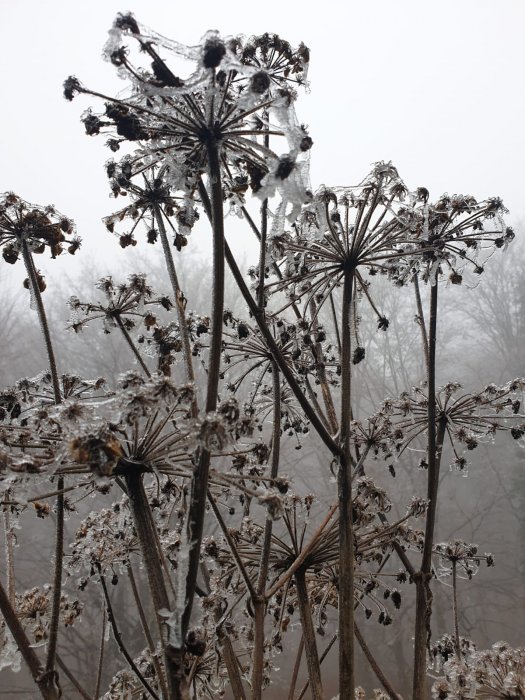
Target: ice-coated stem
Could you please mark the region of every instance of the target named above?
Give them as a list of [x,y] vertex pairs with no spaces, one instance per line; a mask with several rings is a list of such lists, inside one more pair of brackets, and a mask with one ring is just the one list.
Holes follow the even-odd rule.
[[35,304],[45,344],[47,356],[49,364],[55,403],[60,404],[62,400],[60,385],[54,351],[49,327],[40,289],[38,283],[38,279],[32,256],[27,243],[24,239],[21,243],[21,250],[24,263],[28,277],[30,288]]
[[170,700],[189,700],[189,694],[185,677],[182,657],[183,649],[176,649],[170,644],[166,627],[162,620],[161,610],[169,611],[171,607],[163,573],[163,563],[160,557],[155,534],[152,530],[154,526],[151,516],[151,511],[144,488],[143,476],[139,471],[126,474],[125,481],[137,536],[143,559],[149,586],[151,598],[160,633],[161,641],[164,651],[164,657]]
[[[297,399],[306,416],[325,444],[334,456],[339,455],[340,451],[339,445],[333,439],[302,390],[293,373],[268,327],[264,314],[260,313],[258,305],[249,290],[227,242],[225,242],[225,250],[226,260],[238,287],[250,311],[253,316],[270,351],[281,372]],[[211,221],[211,205],[204,185],[200,182],[199,190],[204,208]]]
[[[186,375],[188,381],[192,383],[195,379],[191,350],[190,339],[182,293],[179,284],[173,257],[162,215],[161,208],[157,205],[154,210],[155,220],[159,231],[168,273],[174,296],[181,335]],[[195,401],[192,407],[192,411],[195,417],[197,409]]]
[[[213,237],[213,289],[212,293],[211,334],[208,367],[208,377],[205,410],[206,414],[214,412],[217,406],[222,344],[225,269],[224,260],[224,224],[223,197],[218,144],[214,137],[210,135],[206,142],[208,158],[208,171],[211,205],[211,218]],[[192,483],[187,525],[187,540],[190,548],[186,584],[186,599],[182,622],[183,641],[188,630],[193,603],[199,566],[201,545],[205,515],[209,477],[210,453],[208,449],[201,447]]]
[[402,700],[401,698],[393,688],[372,653],[365,641],[358,626],[356,624],[354,628],[356,638],[374,673],[382,685],[391,700]]
[[313,700],[323,700],[324,696],[322,686],[320,664],[315,635],[315,631],[312,618],[312,612],[309,600],[306,582],[306,572],[303,566],[295,574],[295,580],[297,591],[297,598],[301,621],[310,688]]
[[99,578],[102,588],[106,605],[108,620],[112,628],[114,638],[120,651],[126,660],[131,670],[151,697],[155,700],[159,700],[159,697],[151,687],[133,660],[124,643],[114,615],[104,576],[101,572],[101,568],[98,564],[99,572]]
[[37,685],[44,700],[59,700],[60,693],[54,682],[54,674],[49,674],[44,671],[36,654],[19,620],[15,610],[10,601],[1,581],[0,582],[0,608],[2,615],[27,666],[33,679]]
[[437,279],[431,287],[428,339],[428,406],[427,410],[428,444],[427,498],[429,503],[426,518],[423,551],[420,571],[416,572],[414,579],[416,586],[416,612],[414,642],[413,700],[423,700],[427,697],[426,688],[427,645],[429,636],[432,598],[430,586],[432,558],[432,551],[436,518],[440,463],[447,422],[443,418],[437,419],[436,392],[436,363],[438,284]]
[[452,573],[453,595],[453,615],[455,639],[454,641],[455,645],[455,650],[457,659],[460,660],[461,656],[461,652],[459,632],[458,606],[457,595],[457,563],[454,559],[452,562]]
[[[59,476],[57,482],[58,495],[56,505],[55,553],[53,584],[46,664],[46,672],[52,676],[55,664],[62,583],[63,555],[64,545],[64,476]],[[32,255],[30,251],[26,240],[21,241],[21,251],[29,282],[30,289],[34,300],[45,344],[50,370],[55,404],[59,405],[62,401],[62,396],[53,346],[48,322],[38,282],[38,278]]]
[[151,378],[151,374],[149,370],[134,343],[120,316],[120,313],[115,313],[113,316],[117,324],[125,339],[127,344],[133,353],[139,364],[144,372],[148,378]]
[[343,287],[341,330],[341,397],[340,430],[341,451],[337,478],[338,484],[339,525],[339,691],[341,700],[353,700],[355,684],[354,651],[354,543],[352,497],[352,477],[350,443],[351,399],[351,320],[354,277],[353,268],[349,266],[345,271]]
[[[256,589],[256,598],[252,601],[254,610],[254,645],[252,655],[252,700],[260,700],[262,693],[262,686],[264,663],[264,639],[265,631],[264,626],[266,610],[266,601],[264,595],[268,573],[268,569],[272,537],[272,520],[267,516],[266,521]],[[272,367],[273,391],[273,423],[272,446],[270,476],[273,480],[277,477],[280,457],[281,427],[281,398],[280,375],[277,365],[274,361]]]

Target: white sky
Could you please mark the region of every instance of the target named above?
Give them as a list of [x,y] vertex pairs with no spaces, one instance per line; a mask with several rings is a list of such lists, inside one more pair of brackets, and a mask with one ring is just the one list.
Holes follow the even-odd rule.
[[525,159],[525,109],[524,86],[525,52],[525,0],[324,0],[316,3],[275,0],[203,0],[185,3],[163,0],[90,0],[0,0],[2,112],[0,191],[13,190],[29,201],[41,204],[53,203],[64,213],[75,219],[85,244],[79,258],[117,255],[118,247],[100,224],[100,218],[115,208],[114,200],[109,199],[103,164],[112,154],[103,146],[104,138],[85,137],[78,115],[93,102],[81,96],[71,104],[62,99],[62,81],[72,73],[92,88],[113,92],[124,88],[112,67],[100,58],[107,31],[118,11],[132,11],[141,22],[170,37],[194,45],[207,29],[217,29],[224,34],[276,32],[294,44],[302,40],[311,48],[310,93],[296,102],[299,120],[309,125],[313,140],[311,184],[350,185],[362,179],[375,160],[392,160],[409,187],[426,186],[434,199],[444,191],[472,194],[480,199],[499,194],[510,210],[512,223],[525,218],[523,163]]

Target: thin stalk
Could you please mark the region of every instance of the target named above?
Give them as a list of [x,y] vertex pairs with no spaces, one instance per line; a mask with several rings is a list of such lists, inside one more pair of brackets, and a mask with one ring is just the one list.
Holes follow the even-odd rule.
[[303,634],[309,680],[313,700],[323,700],[323,694],[320,665],[312,616],[305,576],[306,572],[304,568],[300,568],[294,576],[297,590],[297,597]]
[[421,331],[422,341],[427,371],[428,373],[429,361],[429,351],[428,338],[424,314],[419,286],[418,277],[416,274],[413,279],[418,316],[418,324]]
[[142,369],[148,378],[151,378],[151,374],[148,368],[135,345],[121,318],[119,313],[115,313],[113,316],[127,343],[134,355]]
[[223,651],[224,659],[228,674],[229,680],[231,685],[232,697],[236,700],[246,700],[245,692],[242,683],[238,660],[236,655],[229,635],[225,634],[223,640]]
[[92,700],[90,695],[86,692],[72,673],[65,664],[61,658],[59,654],[57,654],[56,657],[57,666],[60,668],[79,694],[84,700]]
[[55,403],[60,404],[62,400],[60,385],[52,341],[41,293],[38,284],[38,280],[36,271],[31,253],[25,240],[23,240],[21,246],[21,250],[27,274],[32,295],[35,303],[40,325],[44,339],[51,377]]
[[251,694],[251,700],[260,700],[262,696],[263,675],[264,667],[264,627],[266,608],[266,601],[260,596],[257,597],[253,603],[254,621],[253,619],[254,639],[254,645],[252,655]]
[[[225,253],[227,262],[238,287],[263,336],[268,347],[290,387],[310,422],[333,455],[337,455],[341,452],[339,447],[325,427],[322,421],[313,409],[309,401],[302,390],[267,325],[264,315],[260,313],[256,300],[252,296],[245,282],[229,246],[225,241]],[[211,221],[211,206],[206,189],[201,181],[199,185],[199,192],[203,205]]]
[[[214,137],[210,136],[207,142],[208,169],[211,203],[211,219],[213,235],[213,280],[210,348],[209,352],[207,392],[205,407],[205,413],[215,412],[217,405],[222,345],[225,270],[224,259],[225,240],[224,235],[224,219],[220,163],[218,145]],[[205,515],[209,476],[210,454],[209,449],[201,448],[192,483],[187,525],[187,540],[190,546],[188,568],[186,578],[186,598],[182,621],[183,640],[188,629],[192,609],[199,566],[201,545]]]
[[234,541],[214,499],[212,493],[208,490],[208,499],[215,516],[225,538],[241,575],[242,576],[251,599],[256,601],[257,594],[249,575],[239,554]]
[[128,473],[125,477],[126,486],[135,527],[143,561],[145,567],[153,606],[163,648],[170,700],[188,700],[189,696],[182,663],[183,641],[180,649],[175,649],[169,640],[169,632],[162,620],[160,610],[171,610],[169,598],[163,574],[163,563],[159,553],[152,527],[150,508],[144,488],[142,474],[137,471]]
[[26,665],[30,672],[33,679],[37,685],[44,700],[59,700],[60,693],[54,683],[54,674],[49,674],[45,672],[22,626],[14,608],[10,601],[1,581],[0,582],[0,610]]
[[301,635],[301,639],[298,647],[296,657],[292,674],[292,677],[288,695],[288,700],[294,700],[294,695],[301,663],[302,656],[304,649],[304,635]]
[[453,590],[453,618],[454,622],[455,642],[455,650],[457,659],[460,660],[461,656],[460,649],[459,624],[458,617],[457,590],[457,562],[452,560],[452,568]]
[[[62,581],[64,533],[64,494],[60,492],[57,497],[56,514],[54,565],[53,584],[46,664],[46,673],[53,674],[56,653]],[[22,240],[21,247],[22,256],[28,277],[31,293],[34,300],[45,345],[49,364],[55,404],[58,405],[62,402],[62,398],[55,356],[48,322],[38,282],[38,278],[32,255],[30,251],[26,240]],[[57,491],[62,492],[64,487],[64,478],[59,475],[57,483]]]
[[101,583],[106,604],[108,619],[111,625],[113,633],[116,643],[127,662],[130,668],[145,689],[154,700],[159,700],[159,697],[151,687],[135,663],[125,646],[116,622],[106,584],[104,576],[99,572],[99,579]]
[[[178,281],[173,257],[161,211],[157,204],[154,209],[155,220],[159,231],[168,273],[174,296],[181,335],[186,375],[188,382],[194,382],[195,378],[191,350],[189,334],[183,298]],[[193,410],[195,418],[197,408],[195,403]]]
[[[268,573],[269,558],[271,551],[271,544],[273,524],[272,520],[268,517],[265,523],[265,529],[260,561],[258,579],[256,589],[257,597],[253,600],[254,614],[254,644],[252,658],[252,700],[259,700],[262,692],[262,682],[264,663],[264,624],[266,609],[266,602],[264,595]],[[280,456],[281,430],[281,397],[280,374],[275,361],[272,365],[273,393],[273,427],[270,477],[273,479],[277,478]]]
[[341,403],[340,434],[342,451],[339,459],[338,480],[339,526],[339,607],[338,611],[339,623],[339,691],[341,700],[354,698],[355,679],[354,656],[354,542],[352,500],[352,477],[350,443],[351,399],[351,330],[352,296],[354,280],[353,269],[348,267],[344,274],[341,331]]
[[[328,654],[335,643],[337,641],[338,637],[337,633],[336,633],[325,648],[320,658],[320,663],[321,665],[328,655]],[[304,696],[309,686],[309,681],[307,680],[303,687],[297,700],[301,700]]]
[[[332,435],[336,434],[338,430],[337,416],[330,388],[327,380],[326,369],[324,362],[323,352],[321,343],[317,342],[312,346],[312,352],[316,364],[317,376],[320,383],[321,389],[326,410]],[[310,304],[312,311],[312,316],[314,320],[312,326],[315,333],[318,329],[317,308],[313,299]]]
[[[264,314],[264,301],[265,297],[264,293],[264,289],[266,262],[266,248],[268,221],[268,199],[266,198],[262,201],[261,212],[260,247],[259,271],[258,304],[261,314]],[[265,148],[269,148],[269,137],[268,128],[266,125],[264,137],[264,144]],[[267,121],[268,113],[266,108],[263,112],[263,122]]]
[[257,292],[259,310],[263,315],[264,311],[264,302],[265,298],[264,291],[264,287],[266,264],[266,246],[267,234],[268,212],[268,199],[264,199],[261,208],[261,230],[260,247],[259,270],[259,284]]
[[[15,606],[15,583],[14,560],[14,548],[13,544],[14,536],[11,525],[9,513],[9,506],[5,506],[4,511],[5,548],[6,564],[6,582],[8,599],[13,607]],[[6,492],[6,497],[9,498],[9,489]]]
[[102,607],[102,624],[99,648],[99,652],[97,668],[97,672],[95,684],[95,688],[93,696],[93,700],[98,700],[100,693],[100,688],[102,675],[104,656],[105,639],[106,629],[106,608],[104,603]]
[[415,574],[416,594],[416,612],[414,642],[413,700],[426,700],[426,676],[427,646],[429,638],[432,597],[430,586],[433,542],[437,508],[437,501],[439,482],[439,472],[443,441],[446,429],[446,420],[441,418],[438,423],[436,412],[436,357],[438,285],[437,281],[431,286],[428,349],[428,407],[427,411],[428,447],[427,498],[429,502],[426,519],[421,570]]
[[[52,673],[54,668],[57,646],[59,617],[62,585],[63,556],[64,552],[64,496],[62,492],[57,496],[56,509],[55,548],[55,556],[52,597],[46,665],[46,673]],[[58,490],[63,492],[64,486],[64,478],[60,476],[57,483]]]
[[354,629],[356,638],[374,673],[386,692],[392,700],[401,700],[401,698],[393,688],[380,667],[374,657],[370,649],[364,639],[358,626],[355,624]]
[[164,698],[168,698],[168,693],[165,676],[158,660],[154,642],[151,634],[139,593],[131,565],[129,564],[127,568],[128,578],[130,582],[134,599],[136,604],[143,631],[147,641],[148,647],[151,653],[152,660],[162,693]]

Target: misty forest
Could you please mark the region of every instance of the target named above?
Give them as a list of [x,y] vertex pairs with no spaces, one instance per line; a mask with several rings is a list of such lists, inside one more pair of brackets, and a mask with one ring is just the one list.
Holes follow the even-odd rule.
[[[64,98],[82,103],[83,133],[108,145],[106,173],[112,198],[104,222],[111,273],[97,272],[68,212],[9,191],[0,196],[1,298],[0,480],[2,551],[0,558],[0,697],[53,700],[202,700],[220,697],[238,700],[396,700],[525,699],[525,556],[525,385],[522,350],[525,340],[525,248],[501,198],[430,192],[420,183],[406,183],[392,162],[377,162],[352,185],[311,183],[308,171],[316,140],[301,121],[300,99],[308,86],[309,49],[273,34],[231,39],[209,30],[199,45],[187,47],[140,24],[132,14],[119,14],[103,52],[124,82],[119,96],[102,94],[87,76],[65,78]],[[79,274],[53,275],[54,258],[86,257]],[[209,257],[191,250],[195,238],[205,242]]]

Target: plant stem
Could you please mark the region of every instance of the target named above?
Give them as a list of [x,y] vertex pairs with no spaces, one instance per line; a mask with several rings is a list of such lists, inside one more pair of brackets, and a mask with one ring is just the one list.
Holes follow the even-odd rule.
[[105,643],[106,623],[106,612],[105,601],[102,606],[102,626],[100,638],[98,662],[97,667],[97,672],[95,684],[95,690],[93,696],[93,700],[98,700],[100,692],[100,688],[103,668],[104,652]]
[[[328,654],[335,643],[337,641],[338,637],[337,633],[333,635],[333,636],[321,655],[320,660],[321,665],[328,655]],[[301,700],[304,696],[309,686],[309,682],[308,679],[302,688],[297,700]]]
[[[271,548],[273,521],[267,516],[266,521],[259,568],[259,572],[256,590],[257,595],[253,601],[254,613],[254,644],[252,656],[252,700],[259,700],[262,692],[262,681],[264,662],[264,625],[266,610],[266,601],[264,597],[264,592],[266,585]],[[274,361],[272,367],[273,391],[273,426],[271,464],[270,475],[273,480],[277,477],[280,457],[281,427],[281,398],[280,375],[278,367]]]
[[[210,136],[206,143],[208,158],[208,173],[211,198],[211,219],[213,235],[213,281],[210,348],[209,352],[207,389],[205,412],[210,414],[216,410],[217,405],[221,358],[223,321],[225,268],[224,263],[224,220],[221,175],[218,145],[214,137]],[[186,577],[186,596],[185,607],[182,618],[182,639],[184,640],[189,626],[199,566],[201,545],[205,515],[209,476],[210,456],[209,450],[203,447],[200,452],[192,483],[187,525],[187,541],[190,548],[188,566]]]
[[158,660],[154,642],[152,637],[138,590],[131,564],[128,564],[127,569],[128,576],[131,586],[133,595],[137,608],[143,631],[146,638],[159,684],[164,698],[168,698],[168,693],[165,676]]
[[[14,561],[14,549],[13,544],[14,536],[11,525],[9,513],[9,506],[4,506],[4,517],[5,543],[6,569],[6,581],[8,598],[12,606],[15,606],[15,584]],[[5,493],[7,500],[10,497],[9,488]]]
[[370,649],[364,639],[358,626],[355,624],[354,629],[357,640],[373,671],[387,693],[392,700],[401,700],[400,697],[393,688],[375,659]]
[[455,644],[456,657],[459,661],[461,657],[460,647],[459,626],[458,615],[457,592],[457,562],[452,560],[453,593],[453,618],[454,622]]
[[37,685],[44,700],[59,700],[59,691],[55,685],[54,680],[54,674],[49,674],[44,671],[36,654],[19,620],[15,610],[9,599],[1,581],[0,582],[0,607],[3,617],[26,664],[30,672],[33,679]]
[[92,700],[90,696],[83,688],[73,674],[65,664],[57,652],[56,658],[57,666],[61,669],[82,698],[85,700]]
[[323,693],[319,658],[312,618],[312,613],[308,595],[308,590],[306,585],[305,568],[299,568],[295,575],[295,581],[297,589],[297,597],[303,634],[309,680],[313,700],[323,700]]
[[22,255],[29,281],[30,288],[35,303],[40,325],[44,339],[49,365],[55,402],[57,405],[61,403],[62,399],[56,362],[48,323],[42,298],[38,283],[38,279],[32,256],[26,241],[24,239],[21,244],[21,249]]
[[[57,497],[56,514],[55,545],[55,556],[51,607],[46,664],[46,674],[53,674],[56,653],[62,582],[64,531],[64,496],[62,492],[64,488],[64,478],[59,476],[57,482],[57,490],[60,492]],[[61,404],[62,398],[57,368],[49,326],[38,282],[38,278],[32,255],[30,251],[26,240],[21,241],[21,251],[29,282],[30,289],[35,303],[40,325],[44,339],[50,369],[55,405]]]
[[430,624],[432,595],[430,587],[433,543],[436,517],[439,480],[439,472],[442,449],[446,428],[446,422],[444,418],[436,419],[436,361],[438,285],[437,281],[431,286],[428,349],[428,405],[427,414],[428,436],[428,461],[427,498],[429,502],[426,519],[421,570],[415,574],[414,580],[416,585],[416,612],[414,642],[414,659],[413,700],[426,700],[426,675],[427,647],[430,635]]
[[264,198],[261,209],[261,229],[260,248],[259,271],[259,284],[257,292],[259,309],[262,314],[264,314],[264,302],[265,298],[264,289],[266,262],[266,250],[267,228],[268,218],[267,214],[268,210],[268,200]]
[[151,374],[148,368],[138,350],[135,345],[120,316],[120,313],[115,313],[113,316],[127,343],[134,355],[142,369],[148,378],[151,378]]
[[302,656],[304,649],[304,635],[301,635],[301,639],[297,651],[296,658],[293,669],[291,682],[288,695],[288,700],[294,700],[294,695],[301,663]]
[[52,600],[52,605],[50,618],[47,655],[46,664],[46,673],[53,673],[57,646],[59,617],[62,586],[62,579],[64,540],[64,494],[62,493],[64,486],[64,478],[60,476],[57,483],[58,490],[62,492],[57,495],[56,510],[55,551],[55,555]]
[[99,578],[101,583],[106,604],[108,619],[112,628],[114,637],[121,652],[125,658],[130,668],[145,689],[154,700],[159,700],[158,696],[144,677],[140,670],[127,650],[123,642],[122,637],[118,628],[107,589],[105,578],[100,572],[100,564],[99,566]]
[[420,291],[418,277],[416,274],[413,279],[418,316],[418,324],[421,331],[422,341],[424,352],[426,367],[428,373],[429,361],[429,351],[428,338]]
[[163,563],[160,557],[155,534],[152,530],[153,524],[150,508],[144,488],[142,475],[139,471],[126,473],[125,480],[136,532],[148,580],[151,598],[158,626],[163,649],[170,700],[189,700],[187,685],[184,676],[183,657],[183,642],[180,642],[180,648],[174,648],[169,639],[168,632],[160,614],[160,610],[170,610],[171,608],[163,572]]
[[[321,438],[333,455],[339,455],[340,451],[339,445],[335,442],[319,417],[313,409],[309,401],[302,390],[267,325],[264,315],[260,313],[257,303],[251,294],[245,282],[227,242],[225,242],[225,251],[226,259],[238,287],[249,309],[255,320],[274,359],[306,415]],[[205,187],[201,182],[199,186],[199,191],[203,205],[211,221],[211,207]]]
[[[194,382],[195,378],[191,350],[190,340],[183,297],[178,281],[173,257],[161,211],[158,205],[154,209],[155,218],[159,231],[168,273],[174,296],[182,341],[183,351],[187,381]],[[192,408],[195,418],[197,407],[196,403]]]
[[352,501],[352,478],[350,444],[351,396],[351,328],[352,296],[354,279],[351,267],[345,270],[343,289],[341,335],[341,414],[340,425],[341,453],[339,461],[338,478],[339,524],[339,690],[341,700],[353,700],[355,683],[354,654],[354,543]]

